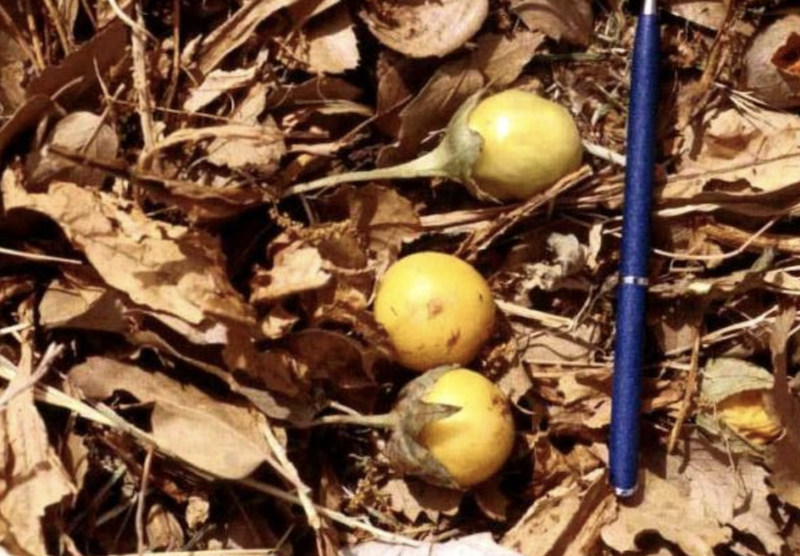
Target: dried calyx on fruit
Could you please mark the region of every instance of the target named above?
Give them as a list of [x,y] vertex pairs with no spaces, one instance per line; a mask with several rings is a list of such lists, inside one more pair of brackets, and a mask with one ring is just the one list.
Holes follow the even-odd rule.
[[487,480],[500,470],[511,454],[514,442],[514,425],[507,399],[497,386],[479,373],[461,367],[451,366],[434,369],[411,381],[402,391],[392,411],[386,415],[366,416],[326,416],[311,424],[350,424],[390,428],[391,434],[387,447],[386,454],[394,468],[402,473],[417,476],[430,483],[448,488],[464,490]]
[[491,291],[485,280],[472,266],[455,256],[436,252],[421,252],[402,258],[391,266],[379,283],[374,305],[375,318],[387,331],[399,362],[409,368],[420,372],[446,364],[469,364],[492,334],[495,318],[495,307]]
[[284,193],[288,195],[302,193],[342,183],[388,179],[404,179],[430,177],[448,178],[461,183],[478,199],[496,201],[524,200],[552,185],[579,167],[582,159],[582,143],[576,124],[567,110],[559,104],[525,91],[512,89],[481,99],[482,92],[474,95],[464,102],[449,123],[442,141],[434,150],[410,162],[387,168],[339,174],[291,187]]

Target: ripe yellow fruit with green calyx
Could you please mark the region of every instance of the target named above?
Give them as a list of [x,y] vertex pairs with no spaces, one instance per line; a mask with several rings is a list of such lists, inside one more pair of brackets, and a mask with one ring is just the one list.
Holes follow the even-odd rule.
[[476,372],[458,367],[442,375],[421,399],[426,403],[459,407],[460,410],[447,417],[427,423],[421,430],[420,442],[443,467],[460,487],[467,488],[486,481],[501,469],[511,454],[514,442],[514,425],[506,397],[495,384]]
[[284,196],[299,194],[338,184],[385,179],[407,179],[429,177],[449,178],[464,185],[472,195],[481,200],[499,201],[516,199],[524,200],[548,187],[579,167],[582,155],[582,142],[576,125],[566,109],[537,95],[519,90],[508,90],[481,100],[482,92],[474,95],[465,101],[451,119],[442,140],[436,148],[414,160],[392,167],[339,174],[290,187],[284,192]]
[[764,393],[759,390],[748,390],[727,397],[716,405],[716,415],[719,421],[752,444],[762,446],[777,439],[783,433],[783,426],[775,417],[768,412],[764,399]]
[[577,126],[568,111],[560,105],[531,93],[511,89],[481,101],[470,114],[468,120],[468,126],[482,137],[483,144],[480,156],[472,169],[472,177],[484,192],[500,200],[524,200],[553,184],[566,175],[578,169],[582,159],[582,142]]
[[467,364],[473,359],[491,335],[495,320],[495,307],[490,288],[481,275],[469,264],[454,256],[435,252],[422,252],[405,257],[391,266],[379,284],[374,306],[375,318],[387,331],[400,363],[409,368],[420,372],[446,364]]
[[444,366],[426,372],[409,382],[401,391],[392,411],[381,415],[333,415],[320,418],[308,425],[344,424],[386,428],[392,431],[386,446],[385,455],[394,468],[403,474],[414,475],[430,483],[453,489],[464,490],[488,480],[502,468],[513,450],[515,431],[508,400],[496,385],[480,374],[458,366]]

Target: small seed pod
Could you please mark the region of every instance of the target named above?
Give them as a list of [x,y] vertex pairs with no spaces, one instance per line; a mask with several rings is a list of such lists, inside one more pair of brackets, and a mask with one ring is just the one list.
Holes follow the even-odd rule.
[[791,108],[800,106],[800,15],[792,14],[779,19],[758,33],[746,52],[744,60],[743,87],[768,104],[776,108]]
[[489,479],[501,469],[512,452],[514,441],[514,424],[507,399],[497,386],[479,373],[461,367],[451,366],[434,369],[411,381],[401,392],[397,402],[390,414],[373,416],[329,416],[318,420],[313,424],[351,424],[389,428],[391,432],[385,453],[395,469],[402,473],[416,476],[432,484],[458,490],[466,490]]
[[299,194],[338,184],[385,179],[404,179],[430,177],[448,178],[464,185],[472,195],[481,200],[494,201],[526,200],[579,168],[582,158],[582,144],[578,128],[568,111],[560,105],[532,93],[511,89],[481,100],[481,93],[474,95],[463,103],[451,120],[441,143],[432,151],[412,161],[388,168],[339,174],[287,188],[285,195]]

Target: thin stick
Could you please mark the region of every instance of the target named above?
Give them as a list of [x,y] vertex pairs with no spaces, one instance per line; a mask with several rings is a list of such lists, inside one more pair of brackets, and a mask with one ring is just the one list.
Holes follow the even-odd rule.
[[572,319],[532,309],[502,300],[495,299],[495,304],[505,313],[510,315],[533,320],[551,328],[568,328],[572,323]]
[[37,65],[42,71],[46,66],[42,46],[39,38],[35,20],[35,13],[31,5],[30,0],[25,0],[26,4],[26,21],[28,25],[31,36],[32,46],[34,52],[37,60]]
[[25,322],[23,323],[19,323],[14,325],[10,325],[2,328],[0,328],[0,336],[2,336],[10,334],[14,334],[25,330],[34,326],[30,323]]
[[0,254],[17,257],[29,260],[45,262],[51,262],[76,265],[83,265],[84,263],[79,260],[59,257],[25,252],[3,247],[0,247]]
[[37,73],[41,72],[43,68],[41,61],[25,39],[24,36],[17,26],[13,19],[3,6],[0,3],[0,20],[6,27],[14,38],[15,41],[24,52],[26,56],[32,63]]
[[694,403],[694,397],[697,391],[698,364],[701,339],[702,334],[698,325],[695,333],[695,337],[691,355],[689,371],[686,381],[684,395],[680,409],[675,423],[670,434],[667,451],[673,454],[682,427]]
[[[146,45],[141,33],[132,33],[131,37],[133,64],[133,78],[134,88],[137,94],[137,102],[144,145],[142,155],[150,151],[155,144],[156,138],[152,109],[152,102],[147,74],[146,53]],[[144,23],[140,1],[137,1],[136,10],[138,22],[143,27]],[[113,5],[113,0],[108,1]]]
[[54,5],[52,0],[44,0],[45,6],[55,27],[58,38],[65,55],[72,53],[72,42],[68,34],[63,20],[61,14],[56,6]]
[[110,7],[115,14],[124,24],[130,28],[133,34],[142,37],[147,38],[156,43],[157,39],[143,26],[134,21],[121,9],[116,0],[107,0]]
[[393,413],[388,413],[379,415],[335,415],[325,416],[310,422],[296,425],[296,428],[307,428],[325,425],[349,425],[362,426],[376,428],[394,428],[397,424],[397,416]]
[[264,435],[275,457],[283,468],[284,475],[288,477],[291,483],[295,488],[310,525],[311,525],[317,534],[322,527],[322,523],[319,515],[315,508],[310,496],[311,489],[302,481],[296,468],[289,459],[283,447],[275,435],[269,422],[266,422],[263,428]]
[[166,107],[170,108],[173,102],[177,90],[181,67],[181,54],[180,33],[181,11],[181,0],[173,0],[173,53],[172,68],[170,80],[164,102]]
[[148,485],[154,453],[154,446],[148,446],[143,468],[141,482],[139,497],[137,505],[135,525],[137,537],[137,555],[142,556],[146,548],[144,518],[145,520],[145,503],[147,495]]
[[37,384],[50,369],[56,358],[63,352],[64,348],[63,344],[50,344],[34,372],[20,383],[11,382],[10,386],[0,395],[0,411],[4,410],[12,400]]

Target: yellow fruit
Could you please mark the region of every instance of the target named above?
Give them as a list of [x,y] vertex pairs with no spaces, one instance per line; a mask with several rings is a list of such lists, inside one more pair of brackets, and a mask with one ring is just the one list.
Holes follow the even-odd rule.
[[472,177],[478,184],[481,190],[500,200],[524,200],[556,182],[579,167],[582,159],[582,142],[577,126],[568,111],[560,105],[531,93],[515,89],[511,89],[482,100],[469,115],[468,126],[482,137],[483,144],[479,159],[472,168]]
[[460,407],[461,410],[445,418],[425,425],[421,432],[420,441],[436,460],[445,467],[455,482],[464,489],[485,481],[500,470],[510,456],[514,441],[514,426],[507,399],[496,385],[483,376],[470,370],[459,368],[442,375],[422,399],[427,403],[437,403]]
[[729,397],[717,404],[716,409],[717,418],[728,427],[738,434],[754,444],[763,445],[772,441],[779,437],[783,431],[782,425],[766,409],[762,391],[753,390],[741,392]]
[[475,357],[492,332],[495,316],[495,308],[490,289],[483,277],[470,265],[455,256],[432,252],[422,252],[403,258],[390,267],[379,285],[374,306],[375,318],[387,331],[401,364],[409,368],[420,372],[445,364],[467,364]]

